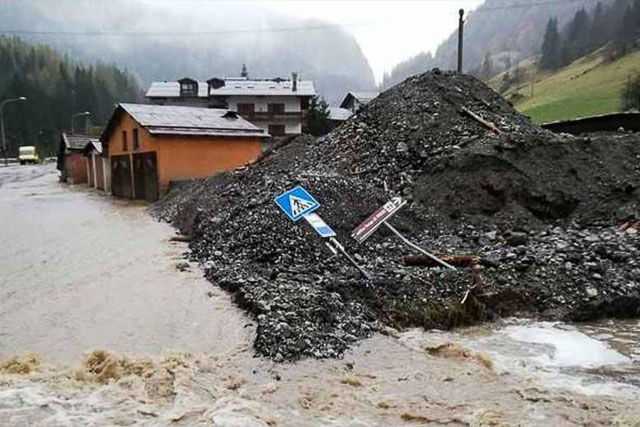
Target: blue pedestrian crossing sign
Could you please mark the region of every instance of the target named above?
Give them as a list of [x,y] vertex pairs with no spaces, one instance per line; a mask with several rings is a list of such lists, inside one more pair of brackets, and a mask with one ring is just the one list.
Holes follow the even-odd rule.
[[301,187],[297,187],[278,196],[275,200],[275,202],[293,222],[297,221],[305,215],[314,211],[320,207],[320,203],[304,189]]

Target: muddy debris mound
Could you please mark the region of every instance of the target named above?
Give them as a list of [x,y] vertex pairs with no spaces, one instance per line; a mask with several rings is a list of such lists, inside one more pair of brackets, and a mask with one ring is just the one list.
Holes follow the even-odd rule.
[[[170,221],[191,239],[189,256],[203,264],[208,280],[232,293],[236,303],[251,313],[257,322],[256,353],[280,361],[311,357],[337,357],[360,339],[389,327],[447,328],[510,315],[525,315],[556,319],[592,319],[604,316],[640,316],[640,245],[638,215],[640,204],[640,142],[636,135],[600,136],[592,139],[555,135],[535,125],[474,77],[434,71],[411,78],[380,95],[348,121],[323,138],[303,136],[287,140],[267,152],[253,165],[178,186],[152,209],[158,217]],[[349,237],[354,228],[391,197],[400,195],[410,201],[390,222],[408,238],[439,255],[474,255],[478,261],[471,269],[416,268],[405,265],[403,256],[417,254],[384,228],[359,246]],[[291,223],[273,202],[277,195],[298,185],[302,185],[323,204],[318,213],[334,229],[345,248],[373,278],[367,281],[341,257],[333,256],[306,222]]]
[[487,216],[508,217],[511,222],[534,223],[539,220],[560,219],[570,216],[588,221],[607,215],[620,215],[630,200],[637,202],[638,178],[637,146],[628,143],[612,144],[609,138],[595,139],[556,135],[532,123],[495,92],[471,76],[436,71],[413,77],[381,94],[350,120],[325,138],[331,148],[325,160],[346,173],[358,175],[368,183],[433,207],[432,212],[453,219],[481,214],[483,223]]

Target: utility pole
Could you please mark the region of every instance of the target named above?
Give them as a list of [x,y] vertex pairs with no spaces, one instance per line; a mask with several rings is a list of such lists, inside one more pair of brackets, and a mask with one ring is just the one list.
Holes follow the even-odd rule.
[[460,75],[463,69],[463,39],[464,27],[463,29],[464,23],[464,9],[459,9],[459,19],[458,42],[458,66],[457,70]]
[[13,98],[4,100],[0,104],[0,131],[1,135],[3,152],[5,159],[5,167],[8,166],[8,157],[5,136],[4,122],[3,115],[3,111],[4,105],[10,102],[19,101],[24,101],[28,98],[24,97],[20,97],[18,98]]

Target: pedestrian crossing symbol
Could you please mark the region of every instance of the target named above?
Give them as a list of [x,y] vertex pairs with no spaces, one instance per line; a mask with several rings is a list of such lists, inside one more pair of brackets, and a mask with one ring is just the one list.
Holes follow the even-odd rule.
[[276,203],[293,222],[297,221],[305,215],[314,211],[320,207],[320,203],[304,189],[301,187],[297,187],[278,196],[275,200]]

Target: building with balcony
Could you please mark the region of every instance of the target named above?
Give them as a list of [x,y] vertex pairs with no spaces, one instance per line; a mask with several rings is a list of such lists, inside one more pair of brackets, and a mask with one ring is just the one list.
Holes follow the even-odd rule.
[[255,80],[244,77],[223,78],[213,78],[205,82],[186,78],[176,81],[155,82],[151,84],[145,95],[149,102],[158,105],[186,106],[206,108],[220,108],[234,111],[272,136],[294,135],[304,132],[306,128],[308,110],[311,98],[317,95],[313,82],[308,80],[298,80],[295,72],[290,79]]

